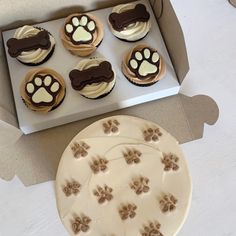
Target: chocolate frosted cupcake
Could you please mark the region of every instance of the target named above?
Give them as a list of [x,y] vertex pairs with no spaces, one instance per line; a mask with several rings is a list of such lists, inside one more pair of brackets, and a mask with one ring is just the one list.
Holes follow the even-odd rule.
[[65,48],[75,55],[83,57],[92,54],[97,48],[100,44],[104,36],[104,30],[102,24],[98,18],[91,14],[86,14],[73,14],[67,17],[63,26],[61,30],[61,39]]
[[83,96],[90,99],[96,99],[101,98],[109,94],[112,90],[115,85],[115,74],[110,63],[104,59],[100,58],[96,58],[94,59],[85,59],[79,62],[75,69],[72,70],[69,75],[73,89],[77,90]]
[[148,86],[152,85],[157,82],[164,76],[165,72],[165,64],[163,59],[159,54],[156,49],[154,49],[146,45],[137,45],[137,46],[127,53],[124,58],[122,64],[122,70],[127,79],[134,84],[140,86]]
[[66,86],[64,80],[60,74],[55,71],[48,68],[38,68],[28,72],[25,78],[21,83],[20,92],[23,101],[28,108],[34,111],[46,113],[55,109],[61,104],[65,96],[66,92]]
[[15,58],[22,63],[28,65],[34,66],[39,65],[45,62],[50,58],[53,53],[55,46],[55,40],[51,34],[47,31],[41,28],[36,27],[32,26],[26,25],[25,26],[18,28],[15,33],[14,36],[7,41],[8,52],[11,57]]
[[140,4],[135,5],[137,4],[129,3],[131,4],[122,4],[117,6],[113,8],[112,12],[109,17],[109,22],[110,28],[113,34],[118,38],[125,41],[129,41],[132,42],[140,40],[144,38],[148,33],[151,27],[150,19],[150,15],[145,6],[146,5]]

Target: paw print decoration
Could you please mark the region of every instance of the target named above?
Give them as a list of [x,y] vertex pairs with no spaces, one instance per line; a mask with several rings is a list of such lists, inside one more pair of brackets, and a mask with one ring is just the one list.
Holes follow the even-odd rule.
[[35,75],[33,79],[26,84],[25,90],[27,94],[30,98],[32,103],[36,106],[50,106],[54,104],[57,97],[60,91],[61,87],[60,83],[51,75],[47,74],[48,75]]
[[157,51],[149,47],[146,47],[140,50],[134,50],[132,53],[129,61],[128,64],[129,69],[141,80],[144,80],[150,77],[150,76],[154,76],[158,75],[159,71],[160,59],[160,57]]
[[89,16],[84,14],[85,15],[73,16],[72,17],[69,22],[67,22],[64,29],[66,34],[70,39],[72,43],[76,45],[83,44],[88,44],[93,42],[93,35],[96,30],[96,24]]

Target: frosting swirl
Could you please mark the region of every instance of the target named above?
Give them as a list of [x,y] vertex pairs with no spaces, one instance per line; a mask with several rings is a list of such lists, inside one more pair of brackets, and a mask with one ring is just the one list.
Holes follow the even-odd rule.
[[[113,34],[118,38],[130,41],[136,41],[146,36],[149,31],[151,27],[151,24],[149,19],[147,22],[138,22],[130,24],[129,26],[124,29],[126,30],[118,31],[114,30],[110,23],[110,27]],[[114,13],[122,13],[135,8],[136,4],[130,3],[128,4],[122,4],[114,7],[112,11]]]
[[[17,58],[20,61],[24,63],[30,63],[37,64],[43,61],[49,54],[53,49],[55,45],[55,39],[49,34],[51,45],[49,49],[43,49],[39,48],[35,50],[27,51],[22,52]],[[17,29],[14,35],[14,38],[19,39],[21,39],[31,37],[36,35],[41,31],[44,29],[37,28],[33,26],[26,25]]]
[[[108,82],[94,83],[86,85],[83,89],[82,89],[78,91],[81,95],[85,97],[94,99],[106,94],[110,92],[114,86],[115,84],[115,73],[112,81],[107,83]],[[81,71],[92,67],[100,65],[100,63],[104,62],[106,60],[101,58],[97,58],[95,59],[85,59],[79,62],[75,69],[77,69]]]

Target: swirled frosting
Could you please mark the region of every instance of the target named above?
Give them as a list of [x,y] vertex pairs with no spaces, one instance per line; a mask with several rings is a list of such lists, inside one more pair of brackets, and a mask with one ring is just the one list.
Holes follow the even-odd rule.
[[[58,107],[62,102],[65,96],[66,92],[66,87],[65,82],[62,76],[55,71],[51,69],[47,68],[39,68],[30,70],[27,74],[25,78],[22,82],[20,88],[20,93],[23,100],[26,106],[30,109],[37,112],[46,113],[51,111]],[[38,101],[41,102],[46,102],[42,105],[38,105],[33,101]],[[53,95],[54,99],[52,103],[49,104],[51,95]],[[48,80],[47,77],[48,75],[52,78]],[[41,80],[42,77],[45,77],[44,80]]]
[[[138,85],[145,86],[151,85],[162,79],[165,74],[166,70],[166,67],[163,59],[159,54],[159,69],[157,74],[148,76],[147,75],[145,79],[140,79],[131,69],[129,65],[131,57],[134,51],[135,52],[139,52],[143,50],[144,48],[148,48],[153,52],[157,52],[156,50],[144,44],[141,44],[136,46],[125,55],[122,62],[122,70],[127,79],[128,79],[133,83]],[[145,54],[143,60],[144,61],[146,61]]]
[[[110,23],[110,27],[113,34],[117,37],[124,40],[131,41],[136,41],[146,36],[149,31],[151,27],[151,25],[150,20],[146,22],[138,22],[131,24],[122,31],[119,32],[119,31],[114,30]],[[123,4],[116,6],[113,8],[112,12],[118,13],[122,13],[135,8],[136,4],[131,3],[129,4]]]
[[[39,48],[36,50],[26,51],[21,53],[17,58],[20,61],[27,64],[30,63],[36,64],[40,63],[48,56],[55,46],[55,39],[49,34],[51,45],[49,49],[43,49]],[[17,29],[14,35],[14,38],[19,39],[30,37],[37,35],[39,32],[43,30],[44,29],[37,28],[33,26],[26,25]]]
[[[70,15],[66,18],[65,23],[61,29],[60,34],[61,39],[63,44],[65,48],[71,52],[72,54],[83,57],[90,55],[95,51],[101,42],[104,36],[104,31],[103,26],[99,19],[93,15],[88,13],[86,14],[74,14]],[[74,18],[82,16],[82,15],[87,16],[96,24],[96,30],[94,30],[93,34],[93,38],[92,42],[88,43],[76,44],[74,44],[65,32],[65,26],[70,22],[72,18]]]
[[[100,96],[108,94],[111,91],[115,84],[115,75],[114,73],[114,78],[111,82],[107,83],[108,82],[94,83],[86,85],[83,89],[78,91],[82,96],[93,99],[100,97]],[[92,67],[97,66],[104,61],[106,60],[101,58],[97,58],[95,59],[85,59],[79,62],[77,66],[74,68],[81,71]]]

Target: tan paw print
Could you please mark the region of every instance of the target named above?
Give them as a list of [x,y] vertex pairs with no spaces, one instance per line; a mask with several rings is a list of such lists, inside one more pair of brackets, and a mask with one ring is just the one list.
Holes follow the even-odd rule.
[[155,221],[156,222],[151,222],[146,225],[144,225],[143,229],[141,231],[141,235],[144,236],[162,236],[164,235],[160,232],[161,224],[159,222]]
[[147,142],[152,142],[150,141],[157,142],[162,135],[162,133],[161,133],[159,128],[149,128],[143,131],[144,140]]
[[95,159],[92,159],[94,160],[90,163],[90,167],[94,174],[96,174],[100,172],[105,172],[108,168],[107,169],[108,160],[107,160],[104,158],[97,157],[99,158]]
[[114,134],[119,132],[119,127],[120,123],[115,119],[113,120],[108,120],[108,121],[103,123],[103,127],[104,131],[105,134],[109,134],[113,133]]
[[72,229],[75,234],[79,234],[80,232],[84,232],[84,233],[89,231],[90,228],[89,225],[91,221],[91,220],[88,216],[82,215],[83,216],[78,217],[80,216],[75,217],[73,221],[71,223]]
[[71,149],[75,158],[86,157],[88,154],[87,150],[91,147],[90,146],[84,142],[81,142],[79,143],[75,141],[71,147]]
[[68,182],[63,188],[63,190],[64,194],[68,197],[72,195],[72,194],[77,195],[80,191],[81,186],[79,182],[75,181],[71,181],[73,182]]
[[163,157],[161,161],[163,165],[164,163],[164,170],[167,171],[174,170],[172,171],[177,171],[179,168],[178,164],[179,158],[175,155],[171,153],[167,154],[163,154]]
[[174,211],[176,209],[176,205],[178,201],[177,200],[173,195],[169,194],[165,194],[159,202],[160,203],[160,207],[163,213],[170,212]]
[[120,209],[119,208],[119,213],[122,220],[132,219],[136,216],[136,212],[137,206],[134,204],[129,203],[125,205],[122,205]]
[[140,194],[145,193],[149,192],[150,189],[148,185],[149,181],[149,179],[145,177],[141,176],[133,180],[130,184],[131,190],[132,188],[137,195],[142,195]]
[[103,189],[101,186],[97,186],[97,190],[96,188],[93,192],[94,194],[97,198],[99,204],[102,204],[106,202],[106,201],[108,202],[112,200],[113,198],[112,191],[114,190],[106,185],[104,185]]
[[129,164],[137,164],[141,161],[140,158],[142,154],[139,150],[135,149],[128,149],[127,151],[123,153],[123,155],[128,165]]

